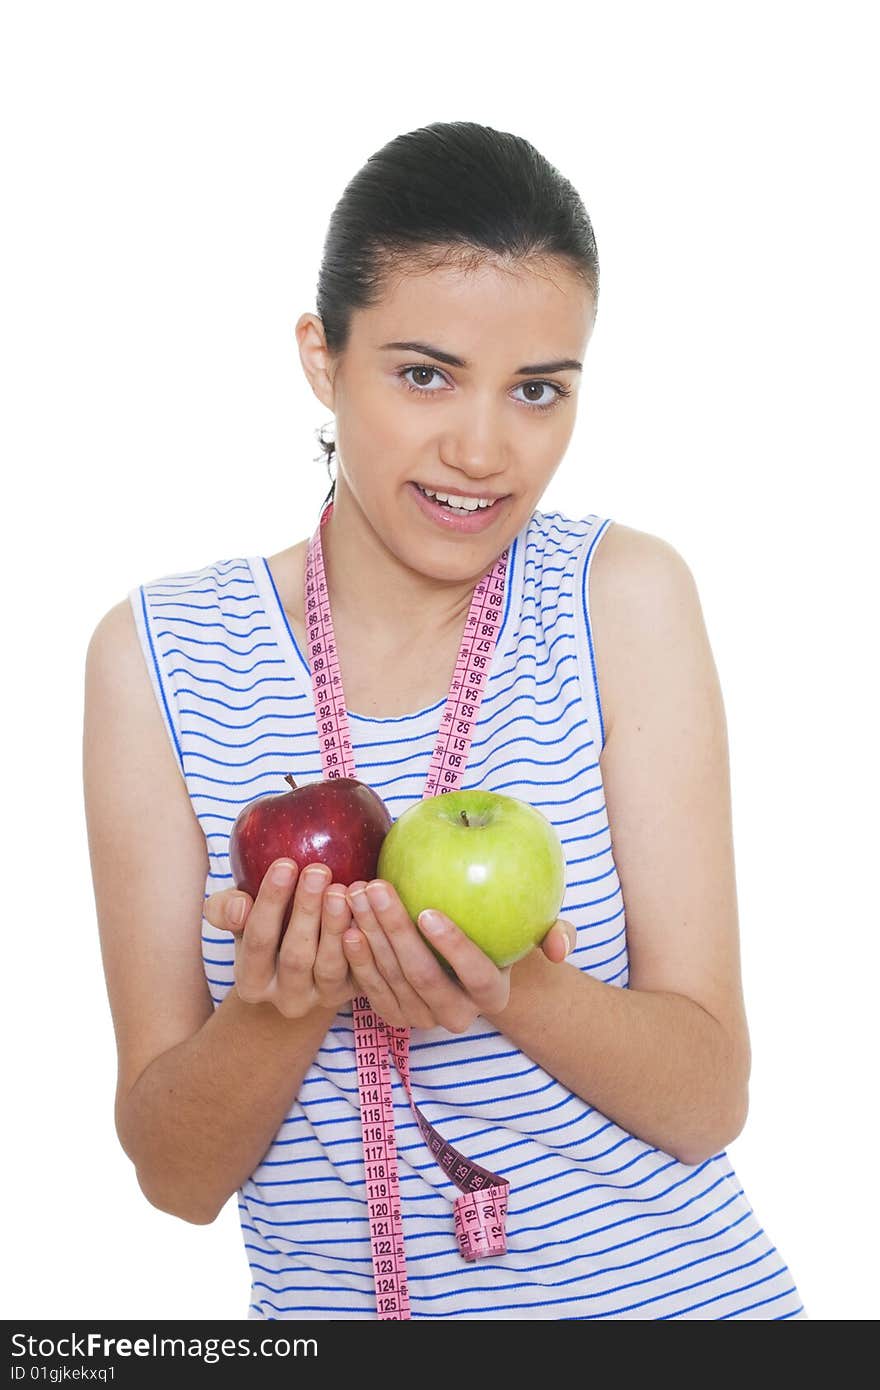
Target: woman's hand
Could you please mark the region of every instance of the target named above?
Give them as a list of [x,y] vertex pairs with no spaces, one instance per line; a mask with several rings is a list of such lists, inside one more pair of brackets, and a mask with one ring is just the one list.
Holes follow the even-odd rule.
[[[213,927],[235,934],[235,987],[242,1000],[250,1003],[271,1002],[286,1018],[300,1018],[316,1007],[337,1009],[359,992],[342,948],[342,935],[352,922],[344,884],[330,884],[330,870],[322,864],[306,865],[300,873],[294,860],[283,859],[272,862],[263,879],[256,898],[232,888],[210,894],[203,913]],[[236,902],[244,903],[242,922],[234,923],[229,911]],[[295,893],[289,923],[282,939],[282,927],[295,884]],[[284,882],[274,879],[277,869],[287,870]],[[317,885],[312,883],[312,874],[317,874]]]
[[[381,879],[368,884],[362,881],[351,884],[346,895],[356,923],[343,934],[342,946],[359,993],[366,994],[375,1012],[391,1026],[429,1028],[441,1026],[454,1033],[463,1033],[480,1014],[497,1014],[508,1004],[511,966],[500,968],[447,917],[435,913],[440,928],[433,932],[425,922],[422,929],[455,972],[457,979],[452,978],[428,947],[392,885]],[[550,961],[562,961],[574,942],[574,927],[560,919],[540,943]],[[381,905],[383,892],[388,905]]]

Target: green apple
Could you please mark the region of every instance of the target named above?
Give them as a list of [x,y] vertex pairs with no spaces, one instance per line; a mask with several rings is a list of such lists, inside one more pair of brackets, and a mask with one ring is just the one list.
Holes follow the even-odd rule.
[[565,892],[566,860],[555,826],[536,808],[521,799],[474,788],[425,798],[404,811],[386,834],[379,852],[377,875],[393,885],[414,923],[423,909],[432,908],[444,913],[501,968],[519,960],[540,942],[557,920]]

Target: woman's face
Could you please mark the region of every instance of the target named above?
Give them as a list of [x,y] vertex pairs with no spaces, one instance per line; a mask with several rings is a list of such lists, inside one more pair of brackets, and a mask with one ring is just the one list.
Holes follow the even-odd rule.
[[[304,314],[297,327],[304,365],[317,395],[336,414],[337,498],[347,489],[373,525],[385,538],[410,536],[424,561],[424,547],[447,547],[460,540],[424,516],[410,485],[416,481],[435,490],[508,497],[499,507],[498,523],[466,540],[496,550],[502,529],[505,541],[523,527],[563,457],[573,431],[581,372],[577,367],[554,365],[565,361],[582,363],[593,325],[595,301],[581,280],[560,260],[535,260],[509,268],[489,260],[474,270],[450,265],[395,276],[380,303],[353,313],[349,344],[338,359],[326,355],[320,319]],[[429,352],[388,344],[417,343],[459,360],[452,364]]]

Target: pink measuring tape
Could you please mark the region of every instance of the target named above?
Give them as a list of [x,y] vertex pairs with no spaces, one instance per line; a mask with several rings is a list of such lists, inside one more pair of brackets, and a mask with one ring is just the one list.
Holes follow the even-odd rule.
[[[460,1191],[453,1204],[455,1230],[462,1256],[469,1261],[506,1252],[505,1222],[509,1181],[469,1161],[441,1137],[415,1105],[409,1080],[409,1029],[388,1025],[373,1012],[366,996],[357,996],[352,1003],[373,1271],[379,1320],[404,1320],[410,1318],[389,1057],[394,1060],[422,1135],[436,1161]],[[446,704],[443,713],[423,797],[456,791],[462,781],[500,624],[509,553],[506,549],[475,588]],[[332,500],[326,505],[307,551],[305,603],[310,668],[324,777],[356,777],[356,773],[323,562],[321,530],[334,510]]]

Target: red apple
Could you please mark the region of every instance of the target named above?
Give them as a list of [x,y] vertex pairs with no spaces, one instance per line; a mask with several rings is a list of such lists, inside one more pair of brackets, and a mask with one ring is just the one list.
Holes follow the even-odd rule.
[[[393,821],[383,800],[367,784],[350,777],[330,778],[298,787],[290,773],[284,776],[292,790],[255,799],[241,810],[231,830],[229,846],[230,865],[236,888],[255,899],[264,876],[270,865],[278,858],[291,858],[301,870],[311,863],[324,863],[331,869],[331,881],[347,886],[356,881],[374,879],[381,845]],[[292,906],[292,898],[283,924],[286,928]]]

